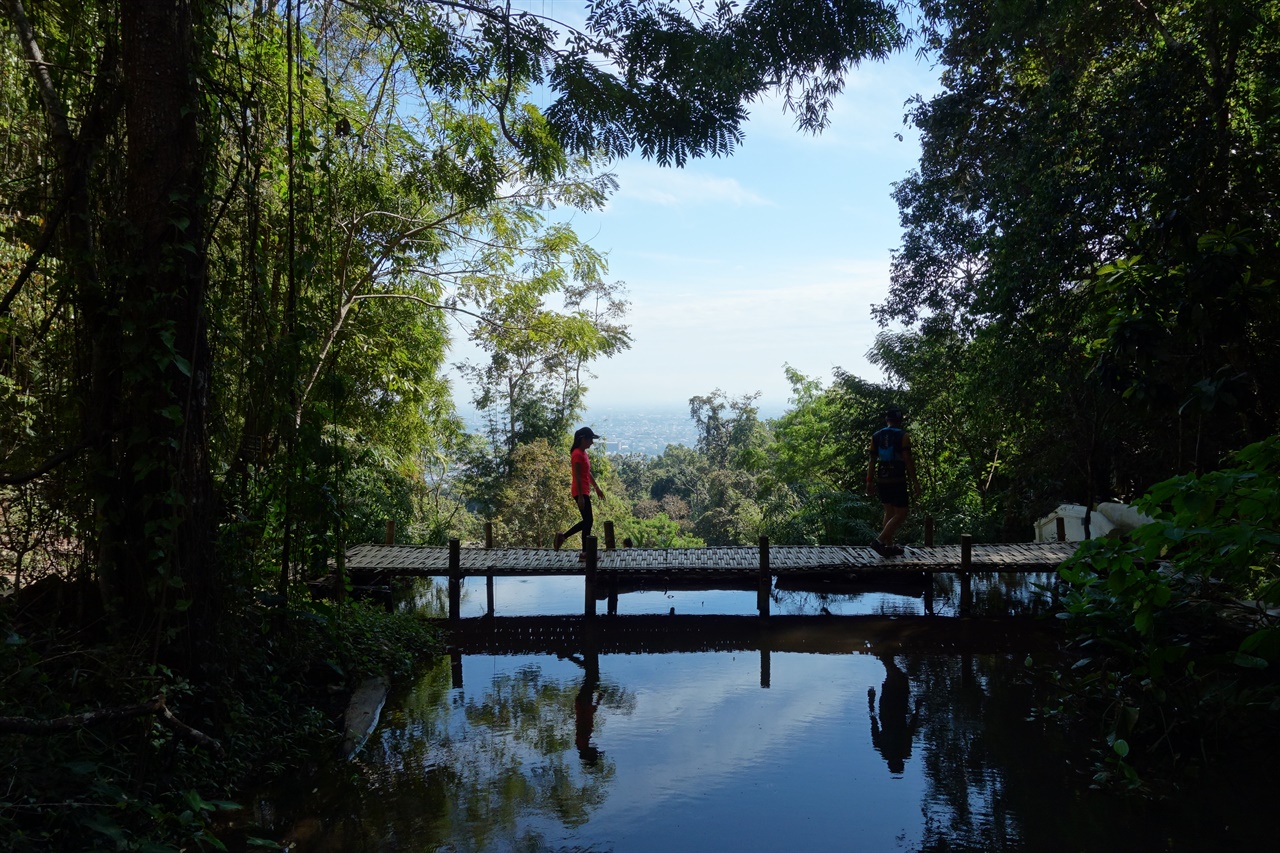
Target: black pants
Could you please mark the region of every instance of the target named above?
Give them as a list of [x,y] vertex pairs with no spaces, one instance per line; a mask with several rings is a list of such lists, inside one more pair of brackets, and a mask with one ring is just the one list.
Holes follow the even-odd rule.
[[575,499],[581,515],[581,520],[567,531],[565,535],[566,539],[576,533],[581,532],[584,545],[587,537],[591,536],[592,528],[594,521],[590,495],[579,495]]

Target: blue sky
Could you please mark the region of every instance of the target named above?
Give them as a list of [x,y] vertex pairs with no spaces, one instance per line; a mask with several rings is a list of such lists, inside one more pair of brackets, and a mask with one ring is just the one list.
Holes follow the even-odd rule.
[[[719,389],[733,396],[760,391],[759,405],[766,414],[781,412],[791,395],[783,363],[827,383],[835,366],[875,381],[882,377],[864,358],[878,330],[868,310],[887,293],[890,254],[901,236],[891,185],[917,165],[919,151],[916,132],[903,124],[904,103],[918,93],[927,98],[938,90],[937,72],[908,53],[881,63],[866,63],[852,72],[826,131],[817,136],[799,133],[778,99],[752,104],[745,142],[730,158],[693,160],[682,169],[664,168],[634,155],[612,167],[621,185],[604,210],[571,216],[577,234],[609,257],[609,279],[625,282],[631,306],[627,319],[634,343],[629,351],[594,366],[586,404],[594,409],[684,407],[689,397]],[[464,406],[470,393],[459,381],[454,394]],[[449,360],[469,355],[462,347]]]

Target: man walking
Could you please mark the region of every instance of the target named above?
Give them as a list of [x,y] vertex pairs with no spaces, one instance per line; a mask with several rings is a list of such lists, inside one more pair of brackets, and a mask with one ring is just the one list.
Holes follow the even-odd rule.
[[903,415],[898,406],[890,406],[885,413],[886,426],[872,435],[866,483],[868,495],[879,495],[884,511],[883,527],[878,537],[870,545],[880,556],[897,556],[903,554],[904,548],[894,545],[894,536],[908,516],[910,503],[908,488],[918,499],[920,490],[911,449],[910,438],[902,427]]

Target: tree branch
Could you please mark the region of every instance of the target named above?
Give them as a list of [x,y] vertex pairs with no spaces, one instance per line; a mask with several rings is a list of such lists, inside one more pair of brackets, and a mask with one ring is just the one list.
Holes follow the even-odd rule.
[[[107,125],[121,104],[120,88],[110,84],[115,61],[115,41],[109,41],[100,58],[98,78],[82,123],[79,141],[72,135],[65,106],[59,97],[21,0],[9,0],[8,9],[23,47],[49,121],[64,182],[61,197],[43,223],[36,244],[15,281],[0,301],[0,316],[7,315],[11,304],[21,291],[52,243],[56,231],[75,201],[77,211],[84,206],[83,191],[90,163]],[[76,232],[87,236],[84,222],[72,226]]]
[[41,465],[37,468],[20,474],[6,474],[0,473],[0,485],[20,485],[30,482],[47,473],[62,463],[78,454],[88,446],[88,442],[82,441],[76,445],[66,449],[50,457]]
[[211,749],[220,757],[225,754],[220,742],[178,720],[167,707],[164,694],[159,694],[148,701],[135,705],[99,709],[47,720],[42,720],[26,717],[0,717],[0,733],[46,735],[75,730],[113,721],[129,719],[145,716],[158,716],[161,723],[181,737]]
[[332,346],[345,322],[345,318],[353,307],[361,300],[379,298],[403,299],[416,302],[428,308],[454,313],[467,314],[495,328],[505,328],[503,325],[474,312],[455,306],[448,306],[434,303],[415,295],[394,293],[359,294],[350,297],[340,310],[338,317],[323,346],[313,371],[300,395],[294,414],[295,423],[300,425],[305,404],[322,370]]
[[42,224],[41,231],[32,252],[25,262],[14,283],[0,300],[0,317],[8,314],[10,305],[21,291],[52,243],[55,232],[69,206],[69,198],[64,195]]
[[[58,95],[32,26],[25,12],[22,0],[9,0],[8,10],[15,27],[47,116],[60,163],[63,169],[70,170],[74,147],[74,140],[70,130],[65,108]],[[64,196],[44,223],[34,252],[24,265],[17,279],[0,302],[0,315],[6,314],[11,303],[22,288],[51,242],[55,230],[68,206],[68,199]]]
[[65,109],[57,93],[31,24],[26,14],[21,0],[9,0],[9,11],[36,82],[37,88],[51,126],[51,131],[64,164],[69,161],[74,142],[69,126]]

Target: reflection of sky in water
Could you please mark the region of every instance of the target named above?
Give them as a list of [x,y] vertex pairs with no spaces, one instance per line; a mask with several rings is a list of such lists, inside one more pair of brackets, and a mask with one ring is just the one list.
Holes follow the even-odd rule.
[[[497,616],[574,615],[582,613],[585,603],[582,577],[499,577],[494,580],[495,611]],[[626,592],[618,596],[618,615],[665,614],[672,608],[681,615],[756,615],[756,592],[752,590],[673,590]],[[818,614],[824,606],[833,615],[883,614],[902,615],[919,615],[925,612],[922,592],[906,595],[875,591],[819,595],[814,592],[775,591],[771,611],[775,615]],[[472,577],[464,580],[460,615],[464,618],[484,616],[487,600],[485,579]],[[939,612],[946,612],[949,606],[945,593],[936,603]],[[605,600],[597,600],[596,612],[603,615],[608,608]]]
[[[653,654],[464,656],[461,687],[451,688],[450,660],[438,660],[407,694],[392,700],[381,724],[357,762],[338,767],[336,793],[311,805],[329,822],[328,845],[305,850],[598,851],[722,851],[1145,849],[1271,849],[1275,837],[1267,823],[1276,787],[1244,772],[1218,777],[1160,814],[1137,817],[1115,797],[1090,795],[1063,764],[1064,751],[1027,712],[1045,700],[1024,680],[1023,650],[985,656],[945,645],[933,652],[916,650],[881,659],[867,654],[771,653],[765,689],[760,651]],[[498,616],[577,615],[583,606],[582,578],[497,579],[495,592]],[[687,591],[624,593],[618,602],[621,614],[754,615],[755,591]],[[774,591],[774,614],[920,614],[924,596]],[[1009,577],[975,576],[975,603],[1005,594],[1004,608],[1026,612],[1031,595]],[[954,613],[958,595],[954,576],[942,575],[933,585],[935,613]],[[484,579],[467,581],[462,615],[480,616],[486,601]],[[839,629],[842,619],[795,620]],[[1224,827],[1247,827],[1228,840]],[[951,620],[925,618],[937,628]]]
[[[757,849],[775,850],[825,846],[874,814],[876,828],[860,838],[871,848],[890,849],[892,838],[919,822],[920,773],[905,774],[891,786],[887,768],[871,747],[865,689],[881,684],[884,667],[868,656],[774,655],[770,664],[773,674],[769,690],[759,688],[759,654],[731,655],[698,655],[681,661],[679,682],[664,681],[639,694],[636,715],[609,722],[601,749],[617,738],[620,746],[610,756],[621,766],[648,756],[643,772],[620,776],[598,817],[606,823],[620,820],[623,826],[644,827],[654,849],[706,849],[728,824],[752,824],[749,837]],[[608,660],[608,668],[625,679],[626,661]]]
[[[867,690],[880,690],[886,669],[877,658],[863,655],[772,654],[770,689],[760,688],[760,654],[609,655],[600,657],[601,684],[615,683],[634,695],[634,707],[624,714],[602,707],[596,714],[593,741],[617,770],[604,801],[583,826],[571,831],[546,817],[528,816],[537,830],[552,844],[614,850],[806,850],[847,849],[883,850],[916,849],[921,839],[921,804],[926,786],[918,762],[908,757],[904,774],[893,775],[872,745]],[[547,677],[581,678],[581,669],[553,658],[465,657],[463,694],[478,701],[495,677],[536,661]]]

